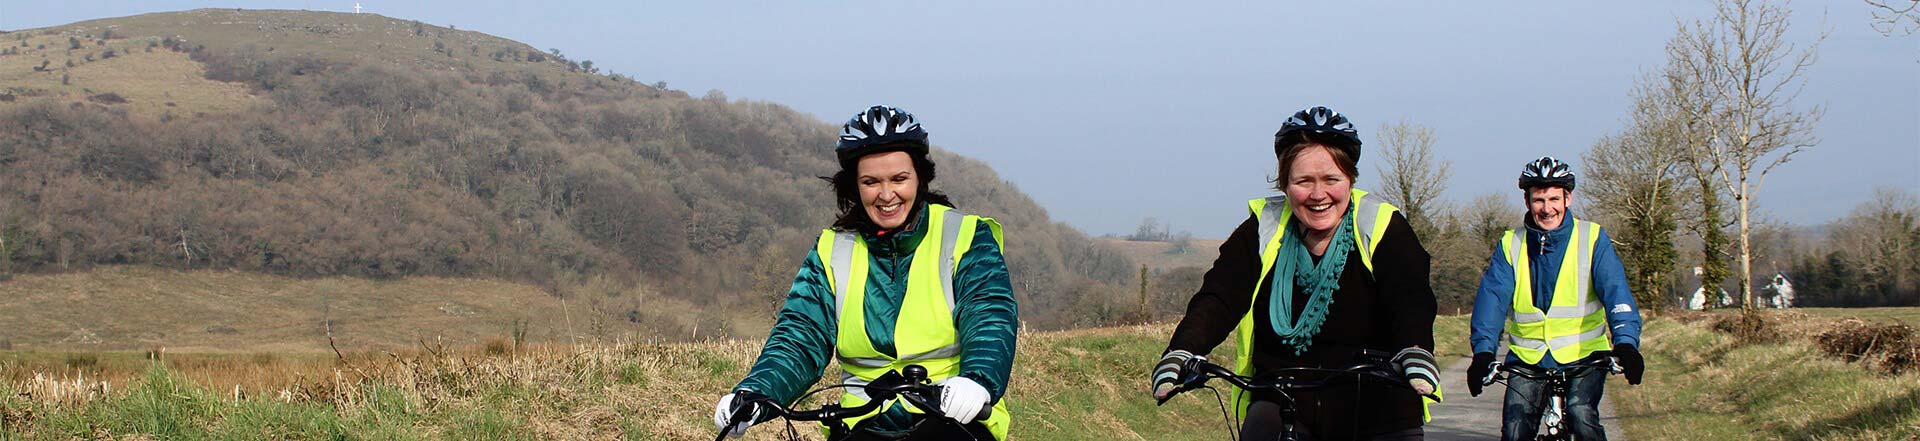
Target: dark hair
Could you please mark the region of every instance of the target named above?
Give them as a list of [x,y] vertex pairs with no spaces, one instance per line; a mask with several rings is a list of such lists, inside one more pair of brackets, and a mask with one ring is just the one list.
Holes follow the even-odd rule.
[[[834,229],[872,233],[880,228],[870,220],[863,208],[857,183],[857,158],[853,163],[845,164],[842,169],[830,177],[819,177],[833,188],[840,213],[832,225]],[[916,201],[908,219],[913,221],[922,202],[954,206],[949,197],[944,194],[930,190],[929,185],[936,177],[936,166],[926,155],[909,152],[919,182],[916,191]]]
[[1274,184],[1274,189],[1284,194],[1286,190],[1287,182],[1293,163],[1308,147],[1321,146],[1331,155],[1338,168],[1347,175],[1349,181],[1357,183],[1359,174],[1355,160],[1348,154],[1346,149],[1338,148],[1335,143],[1340,142],[1340,138],[1314,133],[1301,133],[1293,143],[1285,148],[1279,158],[1278,176],[1268,181]]

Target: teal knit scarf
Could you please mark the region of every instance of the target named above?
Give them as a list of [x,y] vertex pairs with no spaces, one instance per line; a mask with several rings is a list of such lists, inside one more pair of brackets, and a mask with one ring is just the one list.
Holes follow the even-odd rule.
[[[1272,273],[1273,281],[1268,300],[1270,324],[1283,343],[1293,348],[1295,355],[1301,355],[1310,347],[1313,338],[1321,329],[1333,299],[1332,293],[1339,288],[1339,280],[1354,244],[1351,217],[1343,217],[1325,253],[1316,265],[1304,241],[1305,233],[1300,227],[1297,219],[1288,223]],[[1310,296],[1299,319],[1295,320],[1294,292],[1296,285],[1307,290]]]

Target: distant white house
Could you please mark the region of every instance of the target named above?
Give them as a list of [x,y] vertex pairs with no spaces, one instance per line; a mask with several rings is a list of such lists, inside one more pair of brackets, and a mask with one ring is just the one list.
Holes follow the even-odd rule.
[[1767,302],[1771,307],[1784,309],[1793,307],[1795,295],[1792,283],[1787,279],[1783,273],[1776,273],[1771,282],[1764,288],[1764,292],[1768,293]]
[[1711,304],[1708,299],[1716,296],[1721,300],[1712,306],[1719,307],[1726,307],[1732,305],[1732,296],[1728,295],[1725,290],[1716,288],[1714,293],[1709,293],[1706,286],[1700,286],[1692,295],[1687,304],[1687,308],[1691,310],[1704,310]]
[[[1684,304],[1688,310],[1703,310],[1709,307],[1727,307],[1732,305],[1734,299],[1723,289],[1716,286],[1710,291],[1705,283],[1700,280],[1704,273],[1704,269],[1697,265],[1693,269],[1698,287]],[[1719,298],[1718,302],[1710,302],[1710,298]]]

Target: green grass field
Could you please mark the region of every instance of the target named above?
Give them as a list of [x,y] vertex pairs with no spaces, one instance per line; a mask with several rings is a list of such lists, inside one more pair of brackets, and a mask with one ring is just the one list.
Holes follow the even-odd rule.
[[[760,347],[756,340],[697,343],[630,342],[617,344],[535,346],[517,353],[488,354],[483,348],[352,355],[347,365],[322,358],[193,355],[169,357],[164,364],[108,356],[92,363],[92,376],[75,379],[76,369],[19,375],[59,359],[0,358],[0,369],[10,373],[0,388],[5,433],[16,439],[118,438],[207,439],[703,439],[712,435],[710,402],[742,376]],[[1920,431],[1920,373],[1885,377],[1821,355],[1803,339],[1830,323],[1826,319],[1793,314],[1782,343],[1741,345],[1707,327],[1707,319],[1682,316],[1653,319],[1646,330],[1649,377],[1641,386],[1609,388],[1627,434],[1634,439],[1913,439]],[[1225,428],[1218,405],[1209,393],[1188,394],[1157,408],[1145,395],[1145,372],[1171,332],[1171,324],[1023,334],[1010,400],[1014,438],[1057,440],[1159,439],[1220,439]],[[253,375],[280,380],[235,388],[205,376],[245,363],[280,367]],[[1444,342],[1464,343],[1465,317],[1442,317],[1437,328],[1443,359],[1463,351]],[[748,439],[778,439],[779,423],[754,428]],[[812,427],[798,426],[803,437],[818,439]],[[1232,353],[1230,343],[1214,353]]]
[[1872,308],[1798,308],[1794,310],[1816,316],[1832,318],[1843,318],[1847,317],[1856,318],[1869,322],[1888,323],[1900,323],[1910,326],[1920,327],[1920,307],[1876,307]]
[[[585,346],[543,345],[514,354],[490,354],[482,347],[436,353],[417,351],[351,354],[346,365],[325,356],[260,354],[181,354],[155,363],[136,353],[0,353],[6,432],[27,440],[98,436],[149,435],[171,439],[288,438],[474,439],[698,439],[711,435],[710,402],[742,376],[759,349],[757,340],[683,344],[637,343]],[[1150,439],[1219,439],[1227,427],[1213,395],[1194,392],[1157,407],[1145,395],[1145,371],[1158,356],[1173,325],[1160,324],[1057,332],[1036,332],[1023,335],[1010,404],[1016,438],[1060,440]],[[1442,317],[1439,332],[1464,332],[1465,317]],[[777,425],[757,428],[749,439],[775,439]],[[1227,363],[1233,350],[1231,342],[1215,350],[1218,362]]]

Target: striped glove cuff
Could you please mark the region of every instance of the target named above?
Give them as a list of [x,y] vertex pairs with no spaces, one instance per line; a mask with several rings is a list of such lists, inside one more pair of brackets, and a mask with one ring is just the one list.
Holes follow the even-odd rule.
[[1437,365],[1431,352],[1417,346],[1413,346],[1402,350],[1393,357],[1392,361],[1395,366],[1399,368],[1402,374],[1409,379],[1423,379],[1431,384],[1438,385],[1437,377],[1438,372]]
[[1192,353],[1184,350],[1176,350],[1165,354],[1156,365],[1152,374],[1152,383],[1156,385],[1164,383],[1173,383],[1178,381],[1179,376],[1187,361],[1195,357]]

